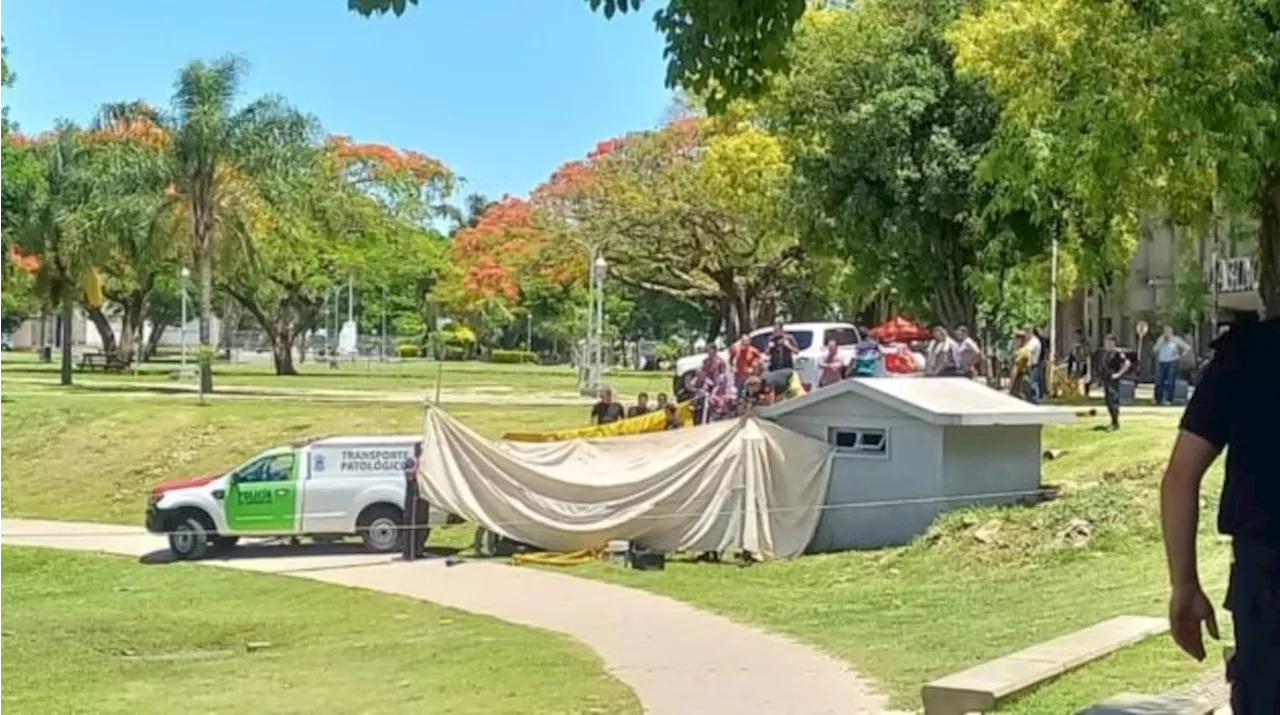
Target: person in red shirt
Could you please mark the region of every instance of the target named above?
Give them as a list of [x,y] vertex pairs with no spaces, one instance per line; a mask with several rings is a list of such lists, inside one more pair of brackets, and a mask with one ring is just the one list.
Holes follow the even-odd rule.
[[757,366],[761,364],[763,357],[762,353],[751,344],[749,336],[744,333],[730,350],[730,363],[733,369],[734,385],[738,394],[743,395],[746,382],[755,371]]

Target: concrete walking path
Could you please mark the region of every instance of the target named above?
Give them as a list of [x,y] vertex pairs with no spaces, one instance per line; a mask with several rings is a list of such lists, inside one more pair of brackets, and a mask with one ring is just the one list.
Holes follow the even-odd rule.
[[[886,713],[887,701],[842,663],[807,646],[647,592],[537,569],[470,560],[450,567],[442,557],[409,563],[392,557],[328,548],[247,545],[234,549],[228,558],[206,560],[202,564],[285,575],[395,594],[566,634],[590,646],[604,661],[609,672],[633,689],[647,713],[655,715],[716,715],[739,712],[757,715],[845,715]],[[74,522],[0,519],[0,543],[121,554],[157,563],[169,560],[165,539],[131,527]]]

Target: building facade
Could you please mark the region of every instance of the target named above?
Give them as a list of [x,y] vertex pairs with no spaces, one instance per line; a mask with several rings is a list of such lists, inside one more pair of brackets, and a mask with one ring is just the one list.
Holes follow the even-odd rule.
[[[1263,310],[1256,267],[1256,221],[1225,221],[1205,232],[1195,232],[1167,221],[1152,220],[1144,229],[1127,271],[1108,288],[1080,289],[1059,304],[1057,320],[1061,345],[1056,353],[1063,356],[1080,329],[1092,346],[1099,347],[1105,334],[1114,334],[1122,346],[1138,349],[1140,341],[1149,346],[1165,322],[1174,326],[1176,331],[1200,350],[1207,346],[1218,326],[1246,317],[1262,317]],[[1145,339],[1138,336],[1138,326],[1145,321],[1149,331]]]

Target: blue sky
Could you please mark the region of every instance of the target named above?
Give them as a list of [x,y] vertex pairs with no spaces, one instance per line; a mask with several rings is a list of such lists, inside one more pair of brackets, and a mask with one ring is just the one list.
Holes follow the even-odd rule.
[[583,156],[597,141],[659,123],[672,99],[663,85],[662,37],[652,27],[653,0],[637,14],[610,20],[591,12],[583,0],[424,0],[401,17],[366,19],[346,10],[346,0],[14,0],[4,6],[2,33],[19,81],[2,99],[25,132],[48,128],[59,117],[85,123],[102,102],[140,98],[167,107],[176,70],[188,60],[236,53],[250,61],[244,99],[275,92],[319,117],[328,131],[422,151],[439,158],[468,180],[463,192],[479,191],[491,196],[527,192],[564,161]]

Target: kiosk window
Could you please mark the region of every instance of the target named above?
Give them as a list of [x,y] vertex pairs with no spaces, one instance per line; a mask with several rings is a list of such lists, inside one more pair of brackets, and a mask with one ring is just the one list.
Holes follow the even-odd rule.
[[830,427],[828,433],[828,441],[836,447],[839,454],[844,454],[887,456],[888,439],[887,430],[876,428],[864,428]]

